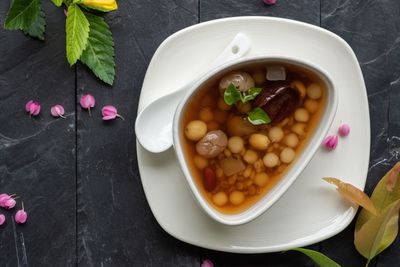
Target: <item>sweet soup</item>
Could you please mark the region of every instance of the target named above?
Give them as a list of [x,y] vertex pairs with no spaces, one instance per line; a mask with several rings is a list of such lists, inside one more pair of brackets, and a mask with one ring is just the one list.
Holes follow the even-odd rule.
[[222,74],[208,82],[193,95],[184,110],[181,125],[181,137],[184,141],[185,158],[198,187],[210,204],[220,212],[229,214],[242,212],[264,196],[281,178],[296,159],[317,125],[325,106],[326,89],[321,79],[309,71],[289,64],[270,63],[266,65],[250,65]]

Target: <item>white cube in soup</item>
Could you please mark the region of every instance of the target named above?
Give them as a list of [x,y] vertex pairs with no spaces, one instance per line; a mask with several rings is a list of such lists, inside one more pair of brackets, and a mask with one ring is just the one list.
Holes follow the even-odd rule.
[[322,90],[321,86],[317,83],[311,83],[307,88],[307,96],[310,98],[315,100],[320,98],[322,95]]
[[279,81],[286,80],[286,71],[284,67],[282,66],[268,66],[267,69],[266,75],[266,79],[270,81]]
[[240,191],[232,191],[234,192],[230,193],[229,197],[229,201],[234,205],[238,205],[242,204],[245,198],[244,193]]
[[213,195],[212,199],[214,204],[218,206],[223,206],[228,203],[228,198],[225,192],[221,191]]
[[207,125],[204,121],[198,120],[193,120],[188,123],[185,128],[185,134],[188,139],[192,141],[197,141],[199,140],[205,136],[207,132]]
[[291,148],[287,147],[283,149],[280,154],[280,159],[283,163],[287,163],[287,164],[291,163],[294,159],[296,155],[295,151]]
[[316,113],[318,111],[319,103],[318,101],[311,99],[306,99],[304,103],[304,106],[307,111],[312,114]]
[[309,113],[306,109],[302,108],[299,108],[295,111],[294,116],[295,120],[299,122],[308,122],[309,118]]
[[249,141],[250,145],[255,149],[260,150],[266,150],[268,147],[270,143],[270,141],[268,137],[266,135],[258,133],[257,133],[250,135]]
[[275,126],[268,131],[268,136],[271,142],[277,142],[281,141],[284,135],[284,133],[281,127]]
[[272,152],[267,152],[263,158],[263,162],[266,167],[270,168],[277,167],[275,166],[279,165],[279,158],[276,154]]
[[200,110],[199,115],[200,120],[204,121],[205,122],[209,122],[213,120],[214,119],[214,115],[210,108],[206,107]]
[[256,174],[254,180],[254,184],[255,184],[260,187],[263,187],[268,184],[269,180],[269,176],[264,172],[261,172]]
[[228,141],[228,147],[231,152],[235,154],[239,153],[243,150],[244,146],[244,141],[241,137],[237,136],[232,136],[234,137],[230,137]]
[[284,142],[285,140],[285,144],[289,147],[295,148],[298,145],[299,141],[298,137],[295,133],[291,133],[286,136]]

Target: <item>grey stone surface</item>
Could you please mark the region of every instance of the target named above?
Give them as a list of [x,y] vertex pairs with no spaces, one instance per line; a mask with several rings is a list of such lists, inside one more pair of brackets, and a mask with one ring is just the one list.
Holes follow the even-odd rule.
[[[199,266],[202,259],[209,258],[219,266],[315,266],[307,257],[295,252],[249,255],[239,255],[212,251],[185,244],[170,236],[160,228],[150,210],[141,187],[135,149],[134,123],[141,86],[146,69],[157,46],[173,32],[202,21],[231,16],[254,15],[285,17],[319,25],[340,35],[352,46],[360,62],[367,87],[370,106],[372,134],[370,167],[366,190],[370,193],[377,181],[400,158],[400,110],[397,105],[400,100],[399,30],[400,6],[397,0],[374,1],[370,0],[343,0],[299,1],[281,0],[274,6],[265,6],[261,0],[216,1],[206,0],[165,1],[132,0],[119,2],[119,10],[106,15],[115,39],[116,69],[117,76],[114,87],[107,86],[97,80],[85,66],[69,67],[65,59],[64,15],[61,9],[57,9],[48,1],[44,1],[47,20],[46,39],[45,43],[26,37],[20,32],[0,30],[0,192],[17,193],[25,203],[30,221],[24,226],[14,225],[11,218],[15,211],[5,212],[8,222],[0,228],[0,266]],[[353,244],[354,223],[339,235],[309,247],[323,252],[345,266],[363,266],[366,262],[356,251]],[[398,240],[369,266],[397,266],[400,258]],[[107,104],[115,105],[126,121],[101,122],[101,107]],[[96,96],[97,104],[91,117],[79,107],[79,98],[84,92]],[[28,99],[38,99],[42,104],[42,115],[32,120],[22,109]],[[68,119],[52,119],[49,114],[50,106],[57,103],[64,104]],[[0,1],[0,24],[3,24],[10,1]]]

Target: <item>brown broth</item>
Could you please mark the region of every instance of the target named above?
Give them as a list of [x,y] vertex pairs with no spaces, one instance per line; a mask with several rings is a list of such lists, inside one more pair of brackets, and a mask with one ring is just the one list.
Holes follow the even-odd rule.
[[[248,192],[251,189],[247,189],[247,194],[243,203],[236,206],[230,203],[223,206],[216,206],[212,199],[213,194],[221,190],[221,181],[229,181],[229,176],[219,181],[219,189],[212,192],[208,192],[204,189],[202,178],[203,172],[196,167],[194,160],[196,153],[196,142],[191,141],[186,138],[184,132],[184,128],[190,121],[199,119],[199,114],[202,108],[207,107],[213,111],[214,116],[218,112],[217,101],[220,96],[218,88],[219,81],[226,73],[219,75],[210,81],[191,98],[184,111],[181,123],[181,135],[184,151],[185,158],[197,186],[208,203],[217,210],[223,213],[230,214],[239,213],[247,209],[266,195],[280,180],[295,162],[313,134],[321,118],[325,108],[326,96],[326,85],[317,75],[310,71],[293,65],[278,63],[270,63],[266,64],[255,64],[239,68],[234,70],[246,71],[251,75],[254,71],[262,69],[265,73],[265,65],[279,65],[285,67],[288,75],[296,77],[296,80],[301,80],[306,87],[311,83],[318,83],[322,89],[322,97],[318,99],[319,106],[317,112],[310,114],[310,118],[306,125],[306,133],[303,137],[299,137],[299,143],[294,149],[296,156],[292,162],[288,164],[281,163],[278,167],[268,168],[263,165],[269,177],[269,183],[263,187],[255,186],[257,193],[252,195]],[[252,149],[257,152],[258,156],[261,160],[270,147],[276,143],[271,143],[266,151],[259,151]],[[265,128],[258,131],[267,135],[268,131],[272,126],[268,125],[260,128]],[[220,125],[219,129],[225,132],[229,138],[225,124]],[[286,136],[291,127],[286,126],[282,127]],[[280,149],[276,148],[271,150],[279,156]],[[244,147],[249,150],[250,146],[247,141]],[[210,101],[204,101],[205,97],[208,97]],[[243,161],[246,165],[252,165]],[[249,137],[244,137],[245,141]],[[283,143],[283,139],[278,143]],[[247,181],[252,179],[244,179]],[[214,160],[209,160],[209,163]],[[233,111],[231,109],[228,113]]]

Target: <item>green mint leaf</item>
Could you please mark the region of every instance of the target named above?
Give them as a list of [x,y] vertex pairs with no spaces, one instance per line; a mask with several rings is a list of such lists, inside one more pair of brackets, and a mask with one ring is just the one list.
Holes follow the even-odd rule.
[[63,1],[64,0],[50,0],[58,7],[60,7],[62,5]]
[[341,265],[340,265],[325,255],[319,252],[313,250],[301,248],[296,248],[291,250],[296,251],[303,253],[310,258],[318,265],[321,267],[341,267]]
[[231,84],[225,89],[224,94],[224,100],[227,105],[231,105],[235,104],[238,100],[240,100],[242,96],[241,94],[236,87],[232,84]]
[[23,30],[27,31],[36,20],[39,15],[40,17],[40,9],[39,0],[13,0],[10,8],[6,17],[5,23],[4,25],[5,29],[12,30]]
[[90,29],[87,47],[83,52],[80,58],[81,61],[91,69],[98,78],[110,85],[112,85],[114,80],[115,74],[114,51],[114,44],[111,31],[110,31],[109,27],[102,17],[97,16],[89,13],[85,13],[86,16],[90,24]]
[[263,88],[251,87],[250,89],[245,92],[244,93],[241,98],[241,101],[244,103],[255,99],[257,95],[261,93],[262,89]]
[[271,122],[271,120],[267,113],[261,108],[259,107],[255,108],[248,114],[248,119],[251,124],[256,125],[267,124]]
[[66,21],[66,51],[67,59],[70,65],[75,64],[77,60],[81,57],[83,51],[86,47],[88,42],[89,32],[89,23],[85,15],[79,7],[79,6],[75,4],[71,4],[68,8],[68,13]]
[[31,36],[31,37],[35,37],[41,40],[44,40],[45,26],[46,26],[45,17],[45,13],[40,9],[39,15],[38,15],[36,19],[31,25],[28,29],[24,30],[24,33]]

